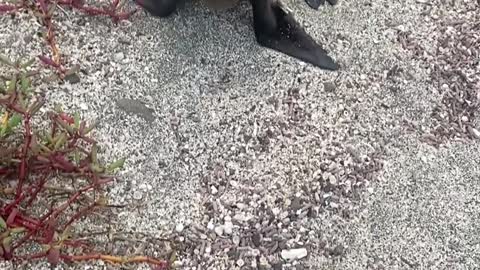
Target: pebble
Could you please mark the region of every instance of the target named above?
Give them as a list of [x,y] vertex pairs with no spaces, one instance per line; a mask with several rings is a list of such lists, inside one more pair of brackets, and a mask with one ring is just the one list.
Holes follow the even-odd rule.
[[259,260],[259,263],[261,267],[268,268],[270,266],[268,261],[266,257],[262,255]]
[[236,235],[234,237],[233,235],[232,241],[234,244],[238,246],[240,243],[240,237]]
[[80,82],[80,76],[79,78],[78,74],[74,73],[73,74],[67,75],[65,78],[65,80],[72,84],[75,84]]
[[207,229],[212,230],[216,229],[215,228],[215,226],[211,220],[207,225]]
[[255,246],[258,247],[260,246],[261,242],[261,235],[259,233],[255,233],[252,237],[252,241]]
[[293,260],[300,259],[306,257],[308,253],[306,248],[297,248],[299,249],[295,249],[283,250],[281,252],[281,257],[285,260]]
[[143,195],[142,197],[142,192],[141,192],[137,190],[138,191],[134,191],[133,196],[133,197],[135,200],[139,200],[142,199]]
[[334,202],[331,202],[329,203],[330,207],[335,208],[333,209],[339,208],[339,204]]
[[181,233],[184,229],[184,225],[181,223],[180,223],[176,225],[175,230],[176,232]]
[[333,256],[340,256],[344,254],[344,251],[345,249],[343,245],[340,244],[338,245],[329,253]]
[[233,218],[235,220],[242,222],[248,221],[248,218],[244,215],[246,214],[240,213],[236,214]]
[[118,62],[122,61],[124,58],[124,53],[122,52],[118,52],[120,53],[116,53],[114,56],[114,60]]
[[88,105],[85,103],[80,103],[79,106],[81,110],[86,111],[88,110]]
[[283,268],[283,264],[282,262],[278,262],[274,264],[273,265],[273,269],[276,270],[282,270]]
[[468,126],[467,128],[469,132],[474,138],[479,139],[480,139],[480,131],[475,128]]
[[226,221],[223,229],[224,229],[225,234],[230,235],[233,233],[233,223],[230,221]]
[[219,236],[222,236],[224,231],[223,227],[222,226],[218,226],[214,228],[215,233]]
[[177,260],[172,263],[173,268],[178,268],[182,266],[183,266],[183,262]]
[[325,82],[324,84],[324,88],[325,92],[334,92],[336,88],[336,85],[332,82]]
[[242,203],[238,203],[236,204],[237,208],[242,209],[244,209],[248,206],[246,204]]
[[334,176],[336,175],[330,174],[328,180],[329,178],[329,183],[334,186],[336,186],[338,183],[337,178]]

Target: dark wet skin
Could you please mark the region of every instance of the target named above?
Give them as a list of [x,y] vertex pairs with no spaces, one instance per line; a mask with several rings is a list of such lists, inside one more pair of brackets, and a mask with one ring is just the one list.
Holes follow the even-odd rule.
[[[272,0],[249,0],[252,6],[253,10],[254,31],[257,42],[262,46],[276,51],[326,70],[337,70],[339,66],[315,40],[305,32],[305,31],[294,19],[290,14],[286,13],[279,2]],[[136,0],[142,7],[154,16],[165,17],[173,13],[176,9],[177,0]],[[326,0],[330,3],[336,3],[338,0]],[[326,2],[319,0],[321,4]],[[314,0],[305,0],[308,1],[314,2]]]
[[312,8],[317,10],[320,6],[325,4],[327,2],[332,5],[333,5],[337,4],[338,0],[305,0],[306,3]]

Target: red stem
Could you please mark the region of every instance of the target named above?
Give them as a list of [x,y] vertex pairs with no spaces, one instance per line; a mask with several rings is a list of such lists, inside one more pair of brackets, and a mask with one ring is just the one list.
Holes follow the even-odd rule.
[[16,191],[16,197],[17,199],[22,196],[22,193],[23,185],[25,181],[27,173],[27,166],[28,150],[30,149],[31,139],[32,137],[30,123],[30,116],[28,113],[24,113],[24,119],[25,117],[24,124],[25,131],[24,135],[25,139],[24,140],[24,146],[22,152],[21,162],[19,170],[19,174],[17,186]]

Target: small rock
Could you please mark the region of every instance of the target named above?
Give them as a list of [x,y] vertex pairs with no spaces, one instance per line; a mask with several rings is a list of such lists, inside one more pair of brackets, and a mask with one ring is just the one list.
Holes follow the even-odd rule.
[[336,176],[332,174],[330,174],[328,179],[330,184],[334,186],[336,186],[338,183]]
[[251,263],[251,269],[257,269],[257,264],[256,260],[252,260]]
[[182,223],[178,223],[180,224],[177,224],[175,228],[176,232],[181,233],[184,229],[184,225]]
[[218,189],[214,186],[211,186],[210,190],[211,188],[211,194],[214,195],[218,193]]
[[283,264],[282,262],[278,262],[273,264],[273,269],[276,270],[282,270],[283,268]]
[[207,225],[207,229],[212,230],[216,229],[215,228],[215,226],[211,220]]
[[177,260],[172,263],[173,268],[180,268],[182,265],[183,267],[183,263],[180,261]]
[[480,131],[475,128],[474,128],[470,126],[468,126],[467,129],[472,136],[473,137],[477,139],[480,139]]
[[79,105],[80,109],[84,111],[88,110],[88,105],[85,103],[80,103]]
[[340,256],[344,254],[344,249],[345,249],[343,245],[339,244],[340,245],[337,245],[334,249],[330,251],[330,255],[335,256]]
[[139,185],[139,189],[141,189],[143,191],[147,191],[148,189],[147,185],[144,183],[143,183]]
[[292,202],[290,207],[292,207],[290,208],[294,211],[300,210],[298,209],[302,208],[302,203],[300,198],[299,197],[295,197]]
[[25,43],[31,43],[33,40],[34,36],[31,34],[27,34],[23,39]]
[[237,247],[240,243],[240,237],[236,235],[234,237],[233,235],[232,241]]
[[230,221],[226,221],[223,229],[224,229],[225,234],[230,235],[232,234],[233,230],[233,223]]
[[80,77],[75,73],[65,76],[65,81],[67,81],[72,84],[75,84],[80,82]]
[[262,255],[259,260],[260,267],[263,268],[269,268],[270,266],[268,261],[266,257]]
[[237,208],[242,209],[244,209],[248,206],[246,204],[242,203],[238,203],[236,204]]
[[406,27],[403,25],[397,25],[399,26],[395,27],[395,29],[401,32],[405,32],[406,31]]
[[124,58],[124,53],[122,52],[118,52],[120,53],[116,53],[114,56],[114,60],[118,62],[122,61]]
[[341,206],[337,203],[333,202],[329,202],[330,207],[334,208],[335,209],[339,208]]
[[332,82],[325,82],[324,84],[324,88],[325,92],[334,92],[336,88],[336,85]]
[[252,241],[256,247],[259,247],[261,243],[261,237],[260,233],[256,232],[258,233],[253,234],[252,239]]
[[224,231],[223,227],[222,226],[218,226],[214,228],[215,233],[219,236],[222,236]]
[[237,221],[242,222],[248,221],[248,218],[244,215],[246,214],[240,213],[236,214],[234,217],[233,215],[233,219]]
[[142,192],[141,192],[137,190],[138,191],[134,191],[133,196],[133,197],[135,200],[139,200],[142,199],[143,195],[142,197]]
[[281,257],[285,260],[293,260],[300,259],[306,257],[308,253],[306,248],[297,248],[299,249],[295,249],[283,250],[281,252]]
[[122,37],[118,39],[119,43],[127,45],[131,45],[131,44],[130,40],[127,39],[123,37]]
[[148,121],[151,122],[154,120],[153,110],[145,106],[141,101],[129,99],[124,99],[122,98],[117,100],[117,106],[122,110],[126,112],[136,114]]

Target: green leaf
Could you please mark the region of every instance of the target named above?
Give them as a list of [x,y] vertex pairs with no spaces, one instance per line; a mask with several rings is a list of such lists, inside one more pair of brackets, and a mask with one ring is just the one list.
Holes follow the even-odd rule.
[[49,8],[47,14],[48,17],[52,17],[55,11],[56,6],[57,6],[56,4],[52,4]]
[[98,163],[97,154],[98,148],[96,144],[95,143],[92,147],[91,152],[91,159],[93,164],[97,165]]
[[96,164],[91,164],[90,167],[93,172],[98,173],[102,173],[104,170],[105,169],[100,166]]
[[17,69],[18,68],[20,67],[21,59],[22,58],[19,58],[15,60],[14,65]]
[[6,65],[11,66],[12,66],[13,68],[14,64],[7,56],[3,55],[0,54],[0,63],[2,63]]
[[75,132],[71,126],[67,123],[64,121],[60,119],[56,119],[57,123],[62,127],[67,130],[69,134],[73,135]]
[[85,129],[82,135],[86,135],[94,129],[99,123],[97,120],[96,122],[92,124],[92,125]]
[[62,132],[56,139],[56,144],[55,142],[54,149],[56,150],[60,149],[65,143],[67,140],[67,136],[66,134]]
[[10,229],[10,232],[13,234],[22,233],[26,231],[27,230],[23,227],[17,227]]
[[75,112],[74,115],[74,126],[77,130],[79,128],[80,124],[80,116],[78,112]]
[[8,80],[8,85],[7,92],[10,93],[14,93],[15,89],[16,90],[17,77],[15,74],[12,79],[9,82]]
[[107,169],[109,172],[113,172],[114,170],[118,168],[122,168],[123,167],[126,160],[126,158],[122,158],[110,164]]
[[57,102],[54,106],[54,111],[58,113],[59,113],[63,112],[62,107],[62,105],[58,103]]
[[21,65],[22,70],[23,69],[28,67],[32,65],[35,61],[35,59],[33,58],[29,60],[25,63]]
[[4,251],[10,252],[11,250],[12,237],[10,236],[3,238],[2,243]]
[[2,231],[6,229],[7,229],[7,225],[4,219],[0,216],[0,230],[2,230]]
[[21,90],[26,94],[30,91],[28,91],[30,87],[30,81],[26,76],[26,74],[22,73],[21,78]]
[[44,104],[46,100],[42,99],[40,100],[39,100],[32,104],[29,109],[29,114],[32,116],[36,114]]
[[42,150],[46,153],[49,154],[53,151],[52,150],[46,146],[42,144],[38,144],[38,145],[41,149]]
[[74,153],[74,160],[77,165],[80,163],[80,154],[78,149],[76,149]]
[[27,106],[27,102],[25,101],[24,96],[22,93],[18,93],[17,97],[18,99],[18,104],[19,104],[21,109],[23,110],[21,111],[25,111]]
[[20,124],[22,120],[22,116],[19,114],[15,114],[9,119],[8,126],[12,129],[16,127]]

